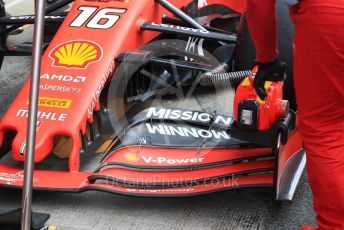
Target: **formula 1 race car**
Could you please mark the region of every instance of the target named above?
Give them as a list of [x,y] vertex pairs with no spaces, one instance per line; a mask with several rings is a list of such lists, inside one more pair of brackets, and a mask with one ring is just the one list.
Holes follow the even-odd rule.
[[[231,189],[255,187],[273,189],[275,200],[292,200],[298,183],[305,167],[305,154],[297,127],[297,116],[293,93],[291,66],[292,46],[290,41],[292,30],[285,14],[280,17],[281,37],[290,39],[280,43],[281,59],[288,63],[287,78],[284,82],[267,82],[265,86],[269,95],[265,101],[260,101],[251,85],[258,67],[254,67],[254,48],[247,29],[245,12],[246,0],[237,0],[59,0],[46,8],[45,40],[41,71],[38,119],[36,131],[35,164],[33,183],[34,190],[77,192],[95,190],[134,196],[190,196]],[[23,188],[23,164],[26,152],[26,141],[30,78],[1,119],[0,126],[0,187]],[[10,47],[7,43],[8,34],[25,24],[33,24],[34,15],[6,16],[3,6],[0,20],[0,64],[5,56],[31,55],[31,43]],[[212,97],[232,92],[233,102],[223,101],[231,98],[225,95],[218,101]]]

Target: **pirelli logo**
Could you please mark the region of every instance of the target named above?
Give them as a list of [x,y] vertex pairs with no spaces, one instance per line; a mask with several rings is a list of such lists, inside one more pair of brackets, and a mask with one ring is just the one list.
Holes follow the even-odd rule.
[[72,100],[62,99],[53,98],[39,97],[38,106],[43,107],[59,108],[66,109],[70,107],[72,102]]

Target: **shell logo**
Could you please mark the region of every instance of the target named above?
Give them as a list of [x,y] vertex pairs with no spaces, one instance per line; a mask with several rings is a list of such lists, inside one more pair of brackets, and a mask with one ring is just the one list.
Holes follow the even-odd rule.
[[93,42],[89,41],[69,41],[59,45],[50,52],[50,57],[53,61],[53,66],[57,67],[72,68],[79,68],[83,69],[87,67],[91,63],[96,62],[101,60],[103,53],[101,47],[97,44]]
[[125,155],[126,159],[129,161],[139,161],[139,156],[138,158],[137,154],[133,153],[128,153],[126,154]]

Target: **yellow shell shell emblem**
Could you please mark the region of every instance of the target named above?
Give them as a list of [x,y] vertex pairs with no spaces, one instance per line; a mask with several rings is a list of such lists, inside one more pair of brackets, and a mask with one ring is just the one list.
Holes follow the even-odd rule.
[[139,158],[136,153],[129,153],[125,154],[126,159],[129,161],[138,161],[139,159]]
[[100,60],[102,56],[102,49],[96,44],[92,42],[88,41],[70,41],[60,45],[55,48],[50,54],[50,57],[54,60],[53,66],[71,68],[86,68],[91,62],[95,62]]

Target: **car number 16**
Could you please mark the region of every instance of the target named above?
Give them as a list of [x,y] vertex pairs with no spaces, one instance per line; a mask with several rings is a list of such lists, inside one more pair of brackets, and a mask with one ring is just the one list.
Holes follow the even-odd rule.
[[106,8],[104,8],[98,11],[98,7],[85,6],[81,6],[77,9],[82,12],[76,17],[70,25],[72,27],[82,27],[89,19],[89,21],[86,25],[87,28],[96,29],[108,29],[114,26],[120,18],[121,17],[117,14],[122,14],[126,12],[126,9]]

